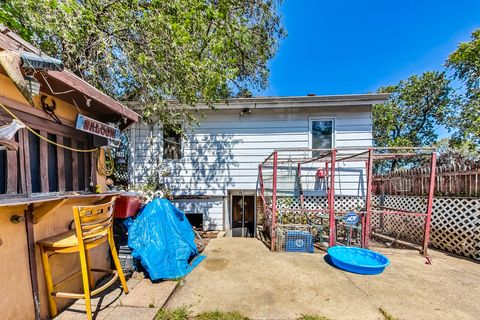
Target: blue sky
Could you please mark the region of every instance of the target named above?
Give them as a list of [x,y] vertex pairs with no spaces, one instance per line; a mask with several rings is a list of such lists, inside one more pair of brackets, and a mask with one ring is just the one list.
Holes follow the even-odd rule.
[[459,42],[469,40],[471,31],[480,27],[480,0],[458,0],[454,1],[438,0],[396,0],[343,0],[285,0],[280,9],[284,25],[288,33],[287,38],[281,41],[277,55],[270,63],[270,87],[257,95],[304,95],[308,93],[325,94],[373,93],[380,86],[393,84],[413,74],[419,74],[425,71],[441,69],[449,53],[455,50]]

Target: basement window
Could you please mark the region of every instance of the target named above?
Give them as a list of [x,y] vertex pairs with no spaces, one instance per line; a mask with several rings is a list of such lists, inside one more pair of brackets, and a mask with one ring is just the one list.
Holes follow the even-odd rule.
[[169,128],[163,128],[163,160],[177,160],[181,159],[181,134],[177,133],[173,130]]

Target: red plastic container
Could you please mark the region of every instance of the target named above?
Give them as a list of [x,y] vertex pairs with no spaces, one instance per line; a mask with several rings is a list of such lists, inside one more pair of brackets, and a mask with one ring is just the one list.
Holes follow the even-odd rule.
[[115,218],[122,218],[122,219],[135,216],[138,212],[141,206],[141,201],[134,195],[122,195],[117,198],[115,202],[114,215]]

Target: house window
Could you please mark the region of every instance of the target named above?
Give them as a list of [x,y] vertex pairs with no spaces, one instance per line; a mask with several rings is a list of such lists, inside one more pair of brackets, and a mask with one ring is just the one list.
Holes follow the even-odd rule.
[[331,149],[334,145],[333,141],[334,123],[333,119],[313,119],[310,121],[311,147],[313,149]]
[[163,159],[168,160],[176,160],[181,159],[181,134],[176,133],[175,131],[169,128],[163,128]]

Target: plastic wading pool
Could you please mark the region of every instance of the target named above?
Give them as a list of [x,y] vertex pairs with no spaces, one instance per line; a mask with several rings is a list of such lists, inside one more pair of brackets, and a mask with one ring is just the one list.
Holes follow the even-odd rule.
[[369,274],[367,275],[379,274],[383,272],[386,266],[390,265],[390,260],[381,254],[370,250],[356,247],[338,246],[334,246],[327,250],[333,264],[337,267],[346,271],[359,274]]

